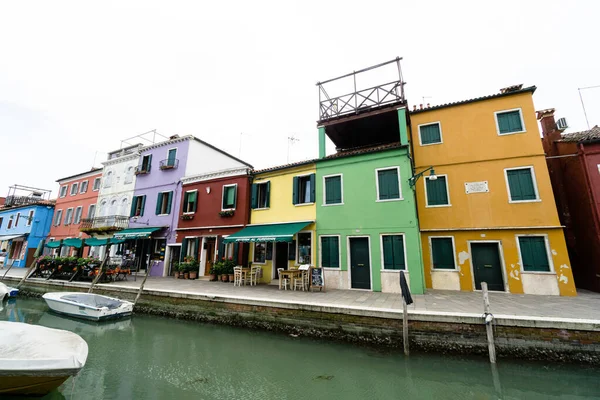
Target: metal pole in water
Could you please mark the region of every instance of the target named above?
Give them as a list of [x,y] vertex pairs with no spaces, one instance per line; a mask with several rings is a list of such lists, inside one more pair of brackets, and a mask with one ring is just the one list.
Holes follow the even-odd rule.
[[490,363],[496,364],[496,358],[494,341],[492,321],[493,321],[493,316],[490,312],[490,308],[488,288],[486,281],[481,283],[484,305],[484,322],[486,326],[486,330]]

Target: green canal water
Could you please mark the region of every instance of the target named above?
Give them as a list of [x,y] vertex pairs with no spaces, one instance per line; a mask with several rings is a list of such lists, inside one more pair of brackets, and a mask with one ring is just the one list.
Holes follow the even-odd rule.
[[43,399],[317,399],[453,399],[600,399],[600,368],[581,366],[499,360],[497,380],[495,384],[490,366],[484,358],[453,357],[427,354],[414,354],[407,358],[400,352],[362,347],[341,343],[334,343],[215,325],[187,322],[148,316],[135,316],[131,319],[98,324],[82,322],[51,314],[42,300],[20,298],[13,302],[1,304],[0,320],[19,321],[72,331],[83,337],[89,345],[88,360],[82,372]]

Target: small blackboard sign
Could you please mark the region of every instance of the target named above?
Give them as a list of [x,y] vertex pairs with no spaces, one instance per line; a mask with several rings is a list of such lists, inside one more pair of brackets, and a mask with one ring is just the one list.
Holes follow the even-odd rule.
[[310,285],[311,289],[316,288],[320,288],[318,289],[322,290],[325,288],[324,277],[324,270],[321,268],[310,268]]

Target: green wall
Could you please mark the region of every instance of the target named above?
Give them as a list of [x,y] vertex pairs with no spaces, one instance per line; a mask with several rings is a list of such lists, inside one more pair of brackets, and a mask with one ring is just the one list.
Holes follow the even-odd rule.
[[[412,171],[407,146],[390,150],[341,158],[317,160],[316,198],[317,212],[317,261],[320,266],[320,235],[340,235],[340,268],[344,271],[348,270],[347,236],[369,236],[372,268],[371,281],[372,290],[381,292],[381,273],[382,265],[380,233],[405,233],[405,248],[411,293],[420,294],[424,292],[423,266],[421,253],[420,238],[414,193],[407,182],[412,175]],[[400,174],[402,201],[377,202],[376,168],[399,166]],[[323,176],[343,173],[343,204],[324,206],[323,191],[324,191]]]

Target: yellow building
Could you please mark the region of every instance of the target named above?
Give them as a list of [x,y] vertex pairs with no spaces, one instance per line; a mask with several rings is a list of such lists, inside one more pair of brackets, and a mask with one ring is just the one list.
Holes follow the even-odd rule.
[[576,292],[562,228],[559,221],[534,110],[532,95],[536,87],[513,86],[502,90],[499,94],[438,106],[415,110],[410,114],[411,138],[416,173],[426,171],[415,183],[422,242],[426,284],[427,288],[471,291],[481,288],[481,282],[487,282],[490,290],[518,293],[575,296]]
[[259,265],[263,268],[261,282],[268,283],[278,278],[277,269],[306,264],[315,265],[316,209],[315,203],[316,167],[312,160],[256,171],[252,186],[250,224],[240,231],[228,237],[227,241],[250,242],[249,261],[254,265]]

